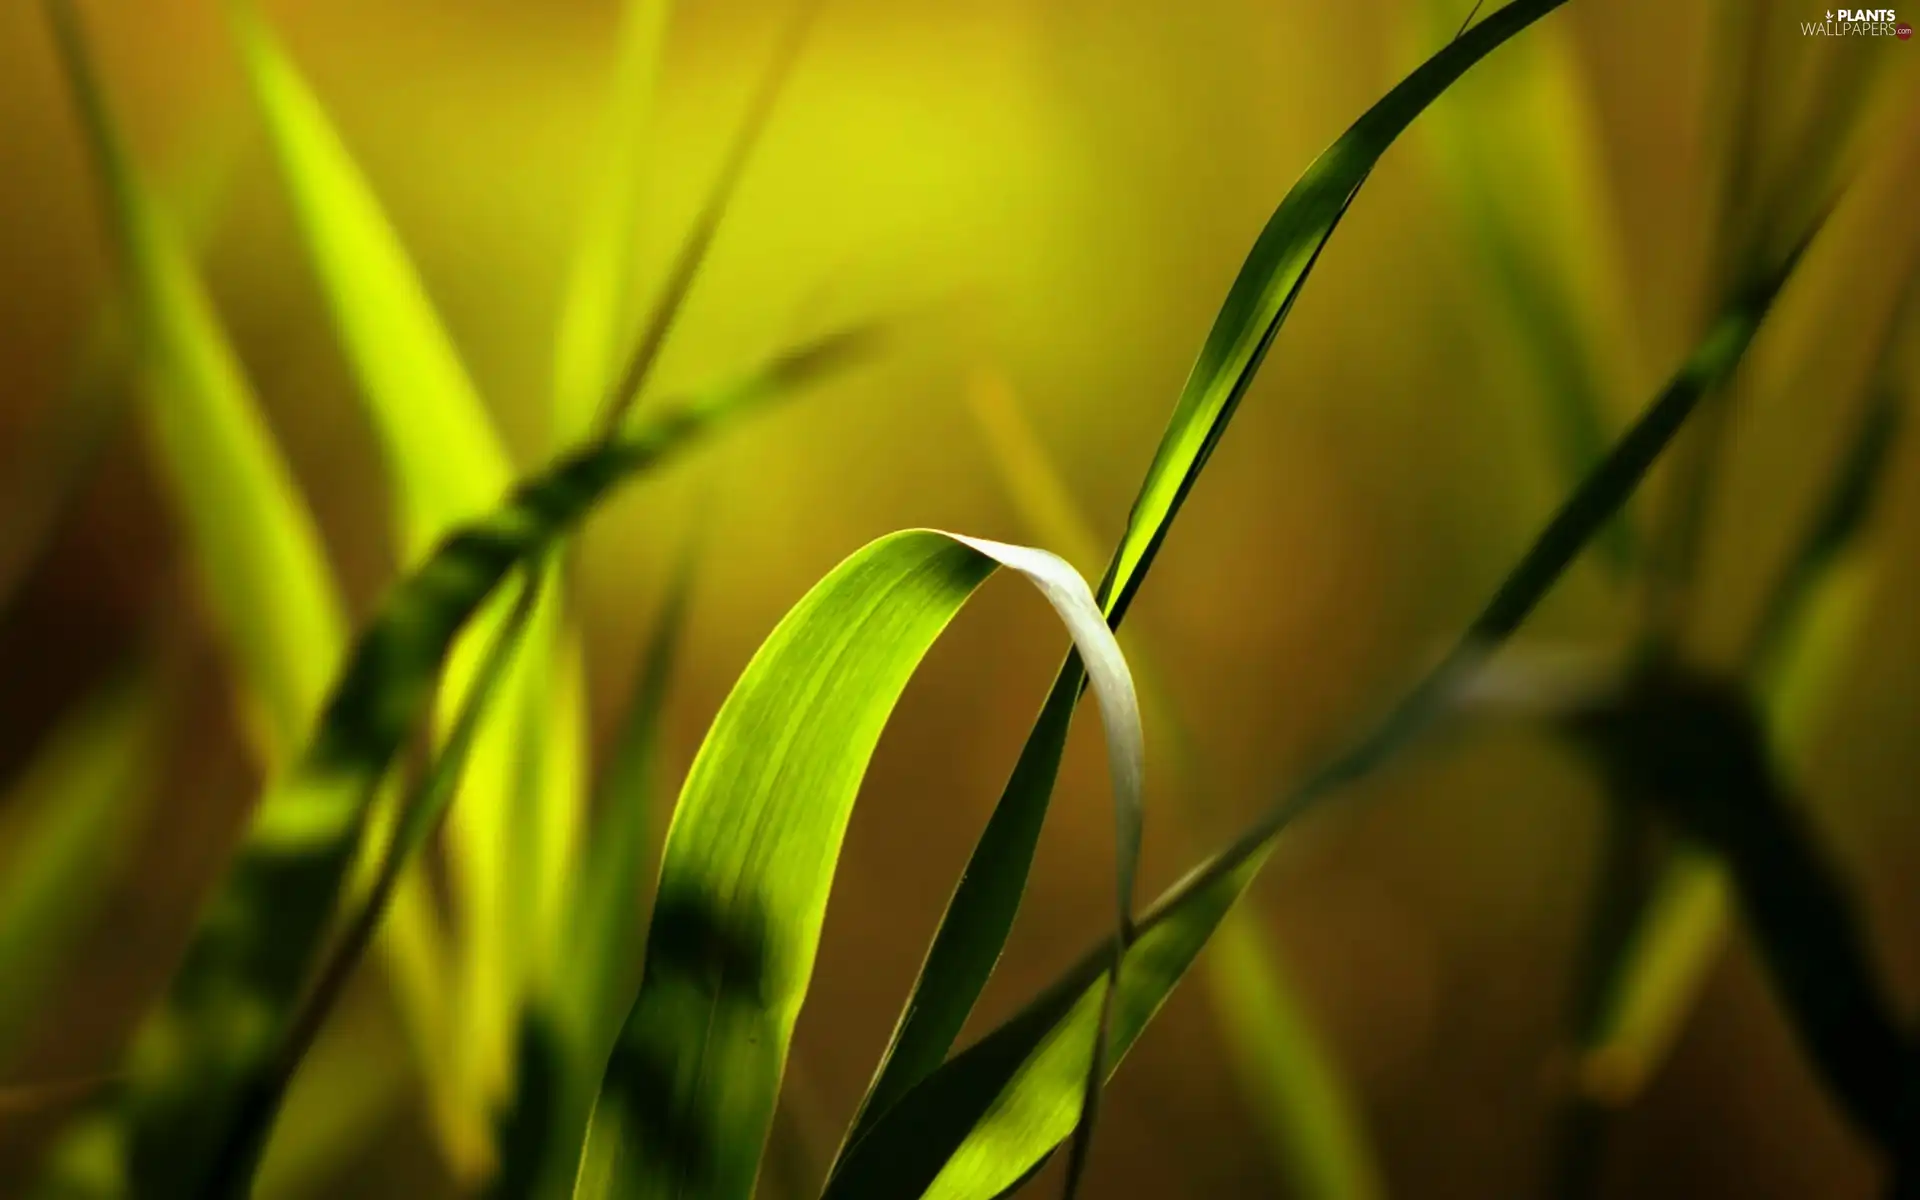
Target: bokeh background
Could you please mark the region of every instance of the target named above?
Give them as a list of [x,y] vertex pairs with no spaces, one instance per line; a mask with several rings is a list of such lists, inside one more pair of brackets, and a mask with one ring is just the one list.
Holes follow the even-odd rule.
[[[1033,541],[969,405],[984,377],[1006,385],[1103,541],[1116,536],[1188,366],[1258,227],[1313,155],[1452,29],[1444,5],[1417,0],[829,0],[662,364],[659,394],[717,379],[804,335],[873,314],[896,327],[879,361],[734,430],[597,518],[580,555],[595,727],[605,742],[685,528],[704,519],[708,546],[671,712],[668,763],[684,767],[730,683],[779,616],[840,558],[880,533],[917,524]],[[1337,233],[1134,610],[1199,751],[1208,804],[1156,754],[1145,891],[1156,891],[1380,709],[1473,611],[1563,491],[1516,319],[1478,246],[1437,122],[1502,113],[1480,180],[1536,219],[1533,243],[1587,312],[1617,428],[1700,335],[1707,256],[1722,213],[1712,77],[1745,19],[1796,23],[1822,13],[1688,0],[1575,0],[1494,58],[1391,151]],[[1580,760],[1519,720],[1477,723],[1429,743],[1288,832],[1250,901],[1358,1104],[1393,1196],[1536,1195],[1564,1080],[1563,1015],[1598,839],[1600,799]],[[554,313],[595,148],[616,6],[604,0],[287,0],[267,7],[396,222],[523,467],[542,461]],[[0,775],[11,776],[48,729],[173,613],[180,685],[166,772],[151,814],[6,1083],[98,1074],[166,975],[256,788],[219,644],[206,626],[135,423],[113,434],[43,554],[0,612]],[[105,78],[141,159],[180,208],[205,212],[204,272],[320,522],[357,615],[365,616],[393,572],[384,479],[213,0],[86,4]],[[1920,168],[1920,47],[1886,40],[1837,63],[1831,47],[1782,32],[1765,96],[1770,130],[1793,130],[1821,69],[1876,71],[1874,100],[1842,128],[1859,180],[1741,376],[1690,645],[1710,663],[1736,647],[1847,439],[1913,257]],[[996,583],[939,644],[889,727],[856,812],[795,1054],[796,1108],[829,1146],[864,1088],[943,905],[1038,705],[1065,638],[1030,593]],[[1737,937],[1644,1098],[1619,1118],[1604,1169],[1608,1196],[1871,1196],[1880,1168],[1827,1100]],[[1883,969],[1908,1014],[1920,999],[1920,439],[1902,437],[1870,530],[1875,583],[1800,772],[1815,823],[1855,887]],[[26,478],[112,276],[83,149],[39,5],[0,8],[0,471]],[[1177,993],[1111,1087],[1088,1192],[1105,1198],[1284,1195],[1196,977]],[[685,230],[772,47],[785,3],[741,0],[675,14],[643,242],[656,279]],[[975,1025],[1000,1019],[1101,932],[1112,860],[1103,763],[1090,717],[1077,732],[1019,927]],[[422,1122],[407,1105],[358,1134],[311,1194],[428,1195],[448,1189]],[[1522,640],[1531,646],[1620,647],[1632,637],[1638,606],[1589,562],[1561,586]],[[22,1106],[0,1112],[0,1193],[17,1186],[53,1115]],[[373,1061],[402,1057],[374,993],[353,1026]]]

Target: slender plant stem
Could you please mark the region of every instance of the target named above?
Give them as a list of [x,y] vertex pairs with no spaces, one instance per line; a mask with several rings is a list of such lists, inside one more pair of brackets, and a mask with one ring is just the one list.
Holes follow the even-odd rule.
[[[1830,487],[1773,589],[1740,658],[1748,689],[1760,689],[1773,677],[1787,641],[1834,562],[1861,533],[1888,462],[1899,415],[1899,388],[1886,379],[1870,394],[1863,417]],[[1584,939],[1587,949],[1570,1023],[1577,1062],[1589,1065],[1614,1036],[1605,1016],[1639,967],[1634,951],[1649,921],[1655,919],[1657,896],[1671,894],[1662,884],[1683,868],[1670,850],[1650,846],[1637,867],[1607,859]],[[1607,1125],[1624,1097],[1595,1095],[1576,1078],[1556,1121],[1555,1146],[1548,1169],[1549,1195],[1576,1200],[1594,1195]],[[1644,796],[1623,796],[1606,780],[1608,825],[1636,823],[1645,828],[1654,819]],[[1920,286],[1908,285],[1883,334],[1882,346],[1891,346],[1920,293]],[[1649,657],[1676,653],[1670,641],[1651,645],[1642,652]],[[1636,880],[1614,880],[1612,871],[1639,871]]]
[[1142,936],[1178,911],[1186,898],[1216,884],[1261,854],[1279,831],[1344,786],[1370,774],[1433,724],[1451,705],[1462,683],[1513,635],[1602,528],[1615,516],[1709,391],[1733,372],[1804,249],[1804,241],[1777,269],[1753,284],[1726,310],[1702,344],[1607,456],[1566,500],[1449,651],[1370,730],[1284,796],[1230,844],[1171,888],[1142,916],[1136,932]]
[[1645,910],[1657,863],[1652,816],[1645,808],[1627,803],[1610,787],[1603,790],[1603,839],[1568,1011],[1568,1026],[1574,1034],[1564,1075],[1567,1091],[1554,1120],[1547,1195],[1566,1200],[1587,1200],[1600,1195],[1608,1107],[1582,1087],[1578,1072],[1589,1050],[1605,1035],[1608,987],[1632,944],[1633,935]]
[[802,0],[783,33],[772,63],[762,77],[747,111],[694,224],[679,248],[660,296],[619,379],[604,400],[599,426],[603,440],[613,439],[645,387],[704,264],[720,226],[789,79],[823,0]]
[[244,1098],[222,1155],[212,1195],[242,1196],[250,1186],[255,1164],[294,1076],[365,955],[405,869],[448,811],[479,725],[524,634],[547,574],[539,561],[529,564],[519,596],[487,651],[481,670],[439,755],[402,808],[399,822],[384,852],[376,877],[358,909],[348,918],[331,954],[324,961],[283,1039],[274,1066]]

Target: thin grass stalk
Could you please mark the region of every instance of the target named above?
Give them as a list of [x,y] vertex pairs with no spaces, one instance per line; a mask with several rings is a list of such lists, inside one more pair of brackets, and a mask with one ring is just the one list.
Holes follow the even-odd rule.
[[678,320],[740,184],[794,70],[823,0],[797,0],[797,6],[781,36],[771,63],[762,74],[748,108],[691,230],[681,243],[666,280],[623,371],[606,396],[597,425],[603,439],[613,438],[639,399]]

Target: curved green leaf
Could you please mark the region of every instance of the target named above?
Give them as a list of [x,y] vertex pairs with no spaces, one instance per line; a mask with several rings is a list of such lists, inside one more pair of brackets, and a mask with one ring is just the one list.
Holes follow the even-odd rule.
[[689,618],[699,556],[697,535],[690,534],[669,579],[655,630],[646,647],[602,786],[599,816],[570,942],[569,967],[556,991],[589,1046],[589,1060],[603,1064],[626,1015],[637,979],[629,970],[638,966],[637,950],[643,943],[642,919],[651,829],[664,814],[656,775],[669,687]]
[[979,585],[1001,565],[1025,575],[1053,606],[1086,661],[1105,724],[1117,819],[1120,917],[1124,937],[1138,855],[1143,759],[1137,700],[1123,657],[1083,579],[1061,559],[1041,551],[919,529],[887,536],[856,552],[806,595],[764,643],[722,707],[691,770],[668,834],[640,992],[610,1061],[594,1115],[576,1195],[583,1197],[704,1197],[743,1200],[752,1193],[794,1022],[807,988],[842,836],[869,760],[895,703],[932,642]]
[[[1219,440],[1318,257],[1357,191],[1381,156],[1413,119],[1474,63],[1566,0],[1515,0],[1440,51],[1383,97],[1312,164],[1283,200],[1255,242],[1196,360],[1130,514],[1128,524],[1097,594],[1112,625],[1120,623],[1182,504]],[[882,1112],[943,1061],[997,962],[1020,903],[1083,679],[1079,663],[1070,657],[1059,675],[951,900],[883,1060],[847,1136],[848,1146],[860,1139]]]
[[[1223,917],[1213,938],[1206,977],[1217,1023],[1244,1096],[1265,1133],[1277,1170],[1295,1194],[1320,1200],[1371,1200],[1382,1193],[1377,1170],[1354,1098],[1266,939],[1256,914],[1238,906]],[[1040,541],[1067,548],[1078,561],[1091,561],[1094,539],[1083,515],[1004,380],[984,373],[969,391],[970,406],[1017,509]],[[1198,756],[1138,627],[1133,627],[1127,648],[1149,721],[1156,727],[1181,802],[1174,806],[1192,841],[1198,841],[1202,774]]]
[[[1144,916],[1119,977],[1108,1062],[1118,1062],[1259,870],[1280,830],[1341,787],[1377,768],[1448,709],[1463,682],[1514,632],[1622,506],[1707,393],[1722,383],[1738,365],[1798,254],[1772,277],[1755,283],[1726,313],[1656,400],[1556,513],[1451,650],[1351,747],[1290,791],[1245,833],[1163,895]],[[909,1092],[845,1151],[823,1200],[989,1200],[1023,1178],[1074,1128],[1081,1092],[1069,1083],[1086,1069],[1099,1011],[1106,952],[1095,949],[1019,1014],[939,1068]]]
[[700,534],[690,533],[670,578],[656,627],[646,647],[609,762],[598,785],[599,796],[584,872],[552,977],[521,1019],[517,1093],[500,1123],[501,1168],[489,1191],[493,1197],[564,1196],[571,1191],[588,1119],[604,1068],[638,985],[652,832],[664,803],[655,775],[668,690],[690,611]]
[[91,1121],[55,1159],[47,1195],[123,1195],[131,1178],[141,1180],[142,1194],[201,1197],[217,1186],[242,1187],[244,1179],[218,1179],[231,1151],[243,1100],[273,1065],[330,927],[349,866],[362,841],[375,789],[427,708],[454,639],[510,573],[545,553],[617,485],[668,458],[743,409],[788,391],[840,365],[862,342],[846,333],[793,352],[745,380],[664,414],[613,441],[575,452],[521,486],[500,512],[456,532],[394,590],[356,645],[297,770],[269,791],[254,815],[234,865],[205,911],[163,1005],[143,1027],[115,1093],[116,1118]]

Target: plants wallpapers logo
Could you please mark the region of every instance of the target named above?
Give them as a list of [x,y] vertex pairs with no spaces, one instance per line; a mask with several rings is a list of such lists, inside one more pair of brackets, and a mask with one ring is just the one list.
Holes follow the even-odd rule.
[[1836,10],[1827,10],[1822,21],[1801,21],[1800,26],[1802,35],[1810,37],[1894,37],[1904,42],[1911,37],[1911,25],[1898,19],[1896,11],[1890,8],[1858,9],[1841,8]]

